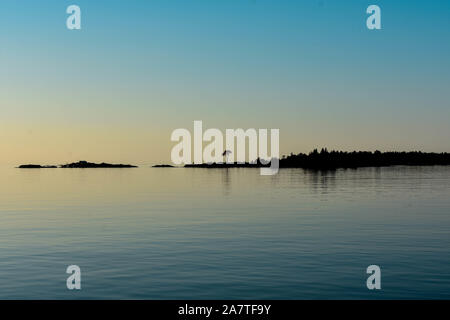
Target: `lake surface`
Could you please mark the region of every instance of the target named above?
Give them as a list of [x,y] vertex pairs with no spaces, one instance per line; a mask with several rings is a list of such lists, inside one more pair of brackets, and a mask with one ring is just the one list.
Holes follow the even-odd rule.
[[[152,168],[120,169],[56,169],[24,170],[0,167],[0,299],[314,299],[407,299],[450,299],[450,167],[396,167],[327,171],[308,171],[301,169],[282,169],[277,176],[260,176],[258,169],[214,169]],[[73,264],[81,267],[82,291],[68,290],[66,286],[66,267]],[[381,266],[381,290],[369,291],[366,286],[366,268],[373,264]]]

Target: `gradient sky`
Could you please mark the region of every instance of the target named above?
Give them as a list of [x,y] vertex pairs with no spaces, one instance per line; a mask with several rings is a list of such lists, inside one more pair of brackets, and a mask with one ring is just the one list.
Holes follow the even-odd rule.
[[[56,164],[80,160],[149,164],[169,161],[171,148],[170,133],[178,127],[193,131],[193,120],[203,120],[204,128],[280,128],[281,153],[307,152],[316,147],[334,149],[450,151],[450,1],[364,1],[212,0],[88,0],[1,0],[0,8],[0,164],[42,163]],[[82,31],[71,31],[66,28],[66,7],[72,4],[80,5],[82,12]],[[382,30],[371,31],[366,28],[366,8],[371,4],[380,5],[382,12]]]

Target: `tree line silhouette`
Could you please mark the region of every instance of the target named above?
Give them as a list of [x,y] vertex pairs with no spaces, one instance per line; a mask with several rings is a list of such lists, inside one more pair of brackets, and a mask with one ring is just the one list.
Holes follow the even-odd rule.
[[314,168],[319,169],[368,167],[372,166],[377,167],[383,166],[404,165],[418,166],[423,165],[450,165],[450,153],[427,153],[419,151],[407,152],[382,152],[378,150],[374,152],[368,151],[355,151],[351,152],[339,151],[329,151],[323,147],[320,152],[316,148],[308,154],[301,153],[297,154],[292,153],[288,156],[283,156],[280,160],[280,167],[287,168]]

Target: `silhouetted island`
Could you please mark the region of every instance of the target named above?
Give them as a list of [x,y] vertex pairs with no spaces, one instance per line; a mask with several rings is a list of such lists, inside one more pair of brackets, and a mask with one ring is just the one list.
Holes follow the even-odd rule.
[[62,165],[61,164],[60,168],[136,168],[137,166],[126,164],[119,164],[99,163],[101,164],[86,162],[88,161],[79,161],[79,162]]
[[255,163],[212,163],[192,164],[187,164],[183,167],[188,168],[254,168],[269,167],[270,165],[271,164],[265,165],[261,164],[259,161]]
[[174,168],[174,166],[172,165],[164,164],[160,164],[158,165],[154,165],[151,167],[156,168]]
[[[292,153],[288,156],[283,156],[279,161],[279,168],[286,168],[326,169],[348,168],[369,167],[394,166],[396,165],[415,166],[444,165],[450,165],[450,153],[427,153],[418,151],[408,152],[355,151],[351,152],[341,151],[329,151],[324,147],[320,152],[316,149],[308,154],[301,153],[297,154]],[[184,165],[188,168],[255,168],[266,167],[269,165],[262,165],[259,159],[254,163],[230,163],[194,164]]]
[[50,165],[44,166],[32,164],[29,164],[25,165],[21,165],[17,168],[24,169],[40,169],[45,168],[43,169],[48,168],[57,168],[57,166],[54,166]]

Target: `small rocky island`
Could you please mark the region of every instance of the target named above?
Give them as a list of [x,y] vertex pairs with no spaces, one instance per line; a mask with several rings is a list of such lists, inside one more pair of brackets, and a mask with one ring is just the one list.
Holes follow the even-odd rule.
[[151,167],[156,168],[174,168],[174,166],[173,165],[165,164],[157,164],[159,165],[154,165]]
[[254,163],[245,162],[247,163],[211,163],[191,164],[187,164],[183,166],[186,168],[209,168],[213,169],[220,168],[254,168],[268,167],[271,165],[269,164],[265,165],[258,161]]
[[79,161],[79,162],[62,165],[61,164],[60,168],[135,168],[138,167],[133,165],[127,164],[119,164],[99,163],[92,163],[85,161]]
[[54,166],[50,165],[44,166],[33,164],[29,164],[25,165],[21,165],[17,168],[24,169],[38,169],[53,168],[57,168],[57,166]]
[[[98,163],[92,163],[85,161],[79,161],[79,162],[62,165],[59,166],[59,168],[135,168],[138,167],[133,165],[127,164],[120,164]],[[21,165],[17,168],[22,169],[38,169],[53,168],[57,168],[57,166],[45,166],[33,164],[28,164],[24,165]]]

